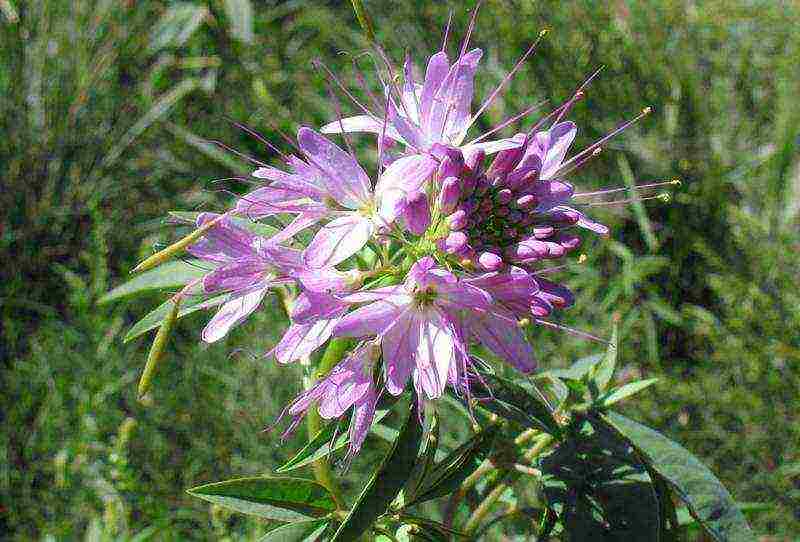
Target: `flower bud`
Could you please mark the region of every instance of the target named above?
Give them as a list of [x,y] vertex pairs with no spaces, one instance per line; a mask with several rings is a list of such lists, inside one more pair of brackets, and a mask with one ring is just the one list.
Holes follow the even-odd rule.
[[495,271],[501,268],[503,264],[502,258],[493,252],[485,251],[479,255],[478,260],[479,265],[486,271]]
[[451,231],[461,230],[466,226],[467,222],[467,218],[466,214],[463,210],[459,209],[447,217],[447,222],[449,227]]
[[412,233],[416,235],[422,235],[430,225],[431,219],[427,196],[422,192],[415,192],[407,196],[407,203],[403,211],[403,216],[407,229]]
[[449,177],[444,180],[439,197],[439,206],[442,212],[446,214],[452,213],[458,203],[460,196],[460,192],[459,179],[455,177]]

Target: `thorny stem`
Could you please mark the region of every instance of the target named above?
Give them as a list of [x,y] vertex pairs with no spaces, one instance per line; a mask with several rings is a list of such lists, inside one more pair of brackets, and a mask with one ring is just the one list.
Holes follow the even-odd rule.
[[[489,512],[491,508],[510,486],[506,476],[506,481],[499,483],[483,500],[470,517],[464,529],[465,534],[471,534]],[[523,458],[528,462],[532,461],[536,457],[548,446],[552,443],[553,439],[551,435],[545,434],[536,442],[537,443],[523,454]]]

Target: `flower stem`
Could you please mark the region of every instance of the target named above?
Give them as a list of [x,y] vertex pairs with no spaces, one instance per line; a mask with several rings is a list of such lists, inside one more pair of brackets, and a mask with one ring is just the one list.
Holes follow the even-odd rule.
[[[310,388],[318,379],[323,377],[345,356],[351,344],[350,339],[332,339],[326,349],[315,371],[307,380],[306,389]],[[340,489],[333,476],[329,461],[324,457],[311,464],[316,481],[330,490],[338,509],[343,509],[344,501]],[[306,417],[306,423],[309,443],[318,433],[322,427],[322,421],[317,409],[313,407],[308,410]]]
[[[491,508],[510,486],[510,481],[507,475],[484,499],[474,511],[465,526],[464,531],[468,535],[475,531],[479,524],[489,512]],[[544,434],[532,447],[523,454],[523,458],[528,462],[532,461],[536,457],[554,441],[552,435]]]

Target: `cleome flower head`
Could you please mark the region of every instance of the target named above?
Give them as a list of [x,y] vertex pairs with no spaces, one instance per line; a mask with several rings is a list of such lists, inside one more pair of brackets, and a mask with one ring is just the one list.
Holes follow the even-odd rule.
[[[322,376],[291,403],[285,411],[292,419],[285,437],[312,408],[324,419],[340,418],[351,409],[349,458],[361,448],[383,391],[397,397],[410,387],[421,404],[439,399],[449,384],[458,393],[469,392],[477,345],[525,375],[537,369],[531,324],[545,325],[592,337],[545,320],[555,311],[574,305],[573,294],[553,276],[569,266],[552,261],[565,260],[581,243],[580,231],[607,236],[610,230],[586,215],[587,207],[621,202],[591,201],[628,188],[586,193],[576,192],[569,176],[599,153],[602,145],[648,113],[649,107],[596,142],[569,156],[579,128],[563,118],[582,97],[596,72],[565,101],[531,127],[510,137],[487,141],[489,136],[523,119],[533,107],[467,142],[468,130],[533,51],[538,39],[473,114],[472,103],[481,50],[467,47],[475,18],[452,64],[444,48],[429,58],[423,80],[416,81],[411,60],[405,59],[401,77],[396,77],[383,50],[389,75],[372,111],[353,98],[364,114],[332,121],[320,131],[344,136],[347,151],[310,127],[301,127],[291,142],[294,154],[279,152],[282,168],[262,164],[251,175],[264,184],[243,196],[226,215],[200,214],[194,234],[168,248],[170,253],[187,245],[190,253],[213,267],[199,282],[202,294],[228,296],[202,333],[204,341],[216,342],[255,311],[270,288],[282,293],[291,323],[271,353],[281,365],[297,361],[310,365],[313,353],[333,340],[353,348],[334,360],[326,352]],[[377,172],[371,176],[359,163],[346,135],[359,130],[378,135]],[[280,225],[279,232],[267,239],[247,227],[257,220]],[[387,138],[403,148],[387,160],[383,144]],[[671,183],[655,182],[632,189],[647,190]],[[329,72],[340,89],[352,98],[348,90]],[[157,254],[144,263],[165,259]]]

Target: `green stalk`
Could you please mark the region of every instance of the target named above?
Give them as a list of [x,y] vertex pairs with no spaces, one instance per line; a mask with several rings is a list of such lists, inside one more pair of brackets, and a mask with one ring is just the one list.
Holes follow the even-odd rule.
[[[337,364],[343,359],[352,344],[350,339],[332,339],[325,351],[315,371],[306,381],[306,389],[310,388],[317,380],[324,377]],[[340,488],[333,477],[330,464],[326,458],[321,458],[311,464],[315,479],[330,491],[339,509],[343,509],[344,503]],[[306,414],[306,422],[309,442],[318,434],[322,427],[322,422],[317,408],[313,405]]]
[[370,43],[376,43],[374,31],[374,26],[361,0],[351,0],[355,14]]
[[[480,523],[490,511],[492,506],[496,503],[505,491],[510,487],[511,482],[508,473],[504,480],[499,483],[484,499],[475,510],[469,519],[464,529],[464,533],[468,535],[472,534],[476,529]],[[537,441],[535,445],[523,454],[523,458],[528,462],[532,461],[535,458],[551,444],[554,440],[552,436],[545,434]]]

